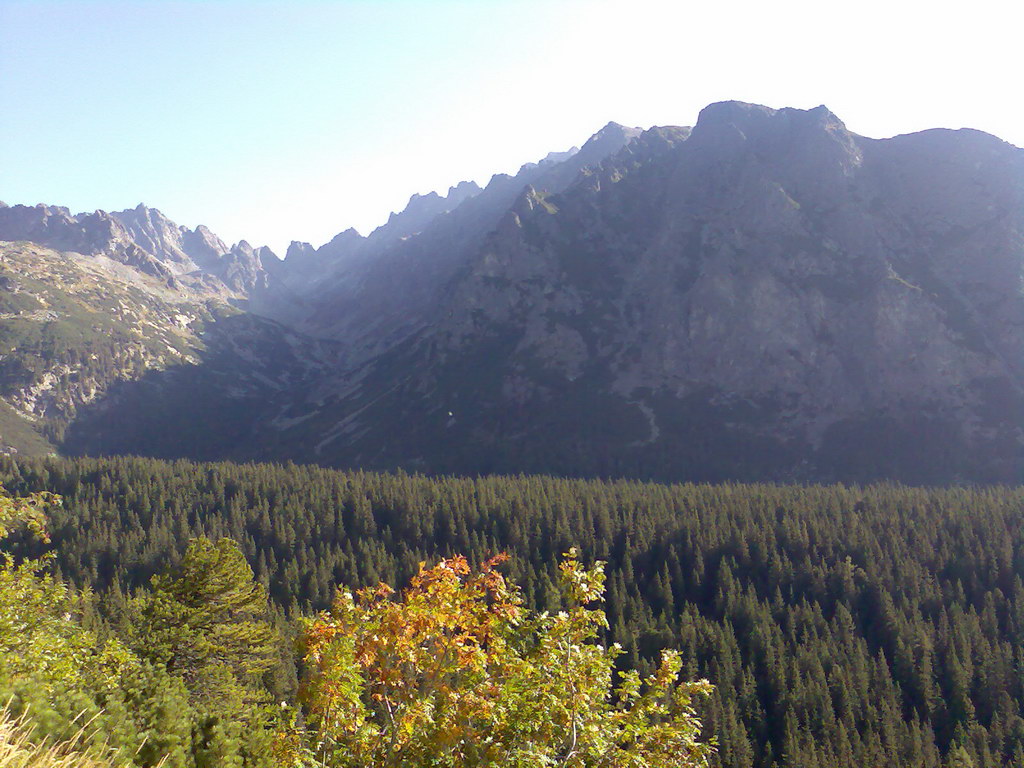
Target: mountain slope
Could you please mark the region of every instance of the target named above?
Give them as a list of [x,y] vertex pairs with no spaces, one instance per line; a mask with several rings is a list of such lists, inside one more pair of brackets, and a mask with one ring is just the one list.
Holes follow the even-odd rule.
[[[293,451],[278,432],[293,420],[279,415],[297,402],[316,402],[317,392],[340,376],[342,346],[331,339],[317,340],[262,315],[302,316],[304,293],[335,274],[331,266],[349,251],[366,250],[371,262],[370,280],[387,280],[375,255],[402,244],[482,191],[473,183],[461,183],[446,195],[413,196],[407,209],[366,238],[349,229],[318,250],[296,242],[283,263],[267,248],[253,248],[244,240],[230,247],[203,225],[189,231],[147,205],[112,213],[75,214],[57,206],[0,206],[0,259],[5,265],[5,312],[0,318],[0,338],[8,346],[0,359],[0,446],[4,451],[34,454],[57,451],[110,453],[127,452],[166,456],[282,458]],[[549,176],[576,152],[550,156],[538,166]],[[251,303],[280,310],[251,315],[239,310]],[[463,221],[482,231],[490,225],[463,214]]]
[[[0,452],[34,454],[78,450],[80,445],[105,453],[121,451],[162,455],[217,455],[230,452],[254,424],[273,417],[276,396],[301,393],[303,381],[320,379],[324,366],[333,366],[329,344],[307,340],[271,321],[240,311],[225,299],[233,294],[217,279],[212,285],[201,275],[188,278],[165,277],[102,255],[61,252],[26,242],[0,242]],[[191,437],[175,441],[168,439],[180,425]]]
[[0,393],[7,416],[0,438],[7,448],[37,453],[44,445],[31,445],[18,433],[33,432],[59,442],[63,426],[75,417],[80,407],[100,397],[110,382],[142,375],[146,370],[175,363],[195,363],[199,341],[195,325],[212,317],[207,298],[168,287],[165,279],[99,255],[64,254],[32,243],[0,243]]
[[[524,165],[515,176],[496,174],[482,191],[465,183],[452,188],[446,198],[413,198],[406,210],[364,239],[352,230],[343,232],[328,244],[297,263],[299,279],[289,276],[289,258],[282,265],[280,279],[291,291],[284,302],[272,291],[253,296],[253,311],[284,321],[311,335],[344,342],[351,366],[381,353],[424,326],[450,280],[476,255],[484,240],[528,184],[554,192],[565,188],[585,169],[594,167],[632,140],[640,131],[611,123],[589,139],[579,151],[553,153],[539,163]],[[433,217],[419,215],[425,211],[434,213]]]
[[912,482],[1019,481],[1024,403],[1024,306],[1021,277],[1024,260],[1024,166],[1021,151],[982,133],[935,131],[878,142],[853,135],[828,110],[774,110],[732,102],[707,107],[692,132],[654,128],[560,195],[527,190],[503,220],[421,330],[360,370],[318,421],[336,422],[310,460],[365,466],[403,466],[439,471],[543,471],[696,478],[843,479],[897,478]]

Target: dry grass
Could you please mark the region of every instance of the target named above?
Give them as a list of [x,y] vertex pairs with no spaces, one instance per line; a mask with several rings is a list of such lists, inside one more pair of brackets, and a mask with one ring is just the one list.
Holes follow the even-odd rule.
[[30,740],[29,729],[24,718],[15,718],[5,709],[0,711],[0,768],[121,768],[115,764],[90,754],[82,747],[81,738],[85,729],[81,730],[76,738],[61,743],[34,743]]

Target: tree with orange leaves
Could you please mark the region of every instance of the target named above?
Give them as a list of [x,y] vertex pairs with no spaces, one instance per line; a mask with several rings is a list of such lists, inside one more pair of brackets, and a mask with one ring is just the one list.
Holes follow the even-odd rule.
[[303,635],[307,673],[303,688],[309,731],[294,733],[281,744],[281,764],[330,766],[336,768],[444,767],[534,768],[557,765],[572,768],[687,768],[706,765],[713,747],[699,740],[701,727],[690,702],[711,689],[707,682],[680,683],[678,653],[664,652],[659,670],[646,679],[630,671],[615,683],[614,660],[622,650],[597,643],[598,631],[607,624],[603,611],[592,607],[604,594],[603,563],[584,568],[573,549],[560,565],[567,607],[558,613],[532,614],[523,607],[520,592],[496,570],[505,557],[491,558],[475,573],[463,557],[454,557],[419,572],[400,596],[385,584],[353,594],[341,588],[331,610],[309,622]]

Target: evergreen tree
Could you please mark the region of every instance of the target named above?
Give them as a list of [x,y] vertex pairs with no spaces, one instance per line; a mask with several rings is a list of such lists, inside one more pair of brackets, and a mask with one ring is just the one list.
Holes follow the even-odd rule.
[[137,618],[133,624],[133,645],[139,654],[165,666],[170,673],[184,681],[194,704],[211,712],[248,705],[265,698],[260,678],[277,664],[279,637],[270,620],[266,593],[234,541],[224,538],[214,543],[204,537],[191,542],[178,568],[153,579],[151,592],[134,600]]

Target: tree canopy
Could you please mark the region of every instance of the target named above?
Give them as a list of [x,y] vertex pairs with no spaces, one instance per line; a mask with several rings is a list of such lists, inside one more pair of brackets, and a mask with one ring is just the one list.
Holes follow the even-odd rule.
[[192,693],[193,700],[211,710],[232,707],[260,699],[260,677],[276,664],[278,637],[268,618],[269,608],[264,588],[253,580],[253,572],[233,540],[226,538],[214,542],[202,536],[191,541],[180,564],[175,570],[153,577],[150,591],[133,601],[135,616],[131,624],[132,643],[142,655],[165,666],[170,673],[181,678]]
[[706,765],[713,748],[699,739],[700,727],[691,700],[711,691],[707,681],[681,683],[679,653],[666,651],[656,672],[645,678],[630,670],[616,683],[614,665],[621,648],[598,643],[599,632],[608,627],[604,612],[594,605],[603,597],[605,580],[603,562],[586,569],[572,550],[560,565],[565,608],[554,613],[527,611],[519,591],[495,568],[504,558],[490,558],[475,572],[464,557],[447,558],[429,569],[424,564],[396,600],[392,588],[383,584],[353,593],[342,588],[330,611],[309,622],[304,633],[305,659],[310,671],[304,690],[317,756],[327,765],[339,768],[398,768],[402,766],[533,768],[558,765],[568,768],[695,768]]
[[[94,586],[98,595],[80,609],[83,621],[104,637],[123,637],[118,607],[152,589],[152,578],[179,564],[191,539],[233,539],[269,596],[273,624],[289,636],[294,618],[330,608],[338,585],[408,584],[423,560],[432,564],[462,553],[475,569],[493,552],[506,551],[510,558],[502,572],[520,587],[524,609],[555,612],[560,604],[558,560],[571,547],[607,563],[605,641],[623,646],[615,668],[653,674],[664,648],[679,649],[685,679],[708,678],[715,690],[696,707],[707,732],[719,740],[712,764],[728,768],[860,768],[865,765],[946,768],[953,762],[1012,768],[1024,761],[1024,487],[916,488],[899,486],[683,485],[538,477],[441,478],[339,471],[307,466],[212,464],[132,458],[0,459],[0,481],[22,496],[47,489],[62,495],[64,505],[51,509],[50,546],[30,545],[19,534],[3,548],[29,558],[52,551],[51,572],[84,593]],[[296,671],[284,639],[281,664],[262,678],[274,701],[293,700]],[[182,682],[150,662],[151,674]]]

